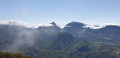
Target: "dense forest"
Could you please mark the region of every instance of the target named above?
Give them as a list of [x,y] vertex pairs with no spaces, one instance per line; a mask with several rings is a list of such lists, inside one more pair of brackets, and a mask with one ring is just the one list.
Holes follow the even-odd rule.
[[[0,58],[36,58],[120,58],[120,35],[120,27],[118,26],[114,26],[110,25],[103,28],[97,29],[84,28],[85,24],[77,22],[72,22],[67,24],[63,29],[58,26],[53,22],[51,24],[54,26],[41,26],[38,28],[28,28],[23,26],[11,25],[0,25],[0,51],[4,51],[4,53],[2,52],[0,52]],[[22,56],[25,55],[27,56]],[[13,53],[15,54],[12,54]]]

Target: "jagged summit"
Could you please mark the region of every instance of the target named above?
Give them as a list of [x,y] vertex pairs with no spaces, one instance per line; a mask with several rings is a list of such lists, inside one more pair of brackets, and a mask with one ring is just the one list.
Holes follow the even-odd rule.
[[54,22],[49,23],[52,24],[54,26],[56,26],[56,23]]

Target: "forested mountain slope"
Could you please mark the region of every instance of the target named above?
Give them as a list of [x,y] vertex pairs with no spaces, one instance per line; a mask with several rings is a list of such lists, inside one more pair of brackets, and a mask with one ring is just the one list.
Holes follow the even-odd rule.
[[86,24],[77,22],[72,22],[67,24],[63,29],[58,26],[53,22],[52,21],[53,26],[41,26],[38,28],[28,28],[23,26],[13,25],[0,25],[0,51],[15,53],[19,53],[23,55],[31,56],[34,58],[120,58],[120,44],[119,46],[120,38],[120,27],[118,26],[109,25],[99,29],[92,29],[88,27],[89,28],[85,28],[83,27],[87,25]]

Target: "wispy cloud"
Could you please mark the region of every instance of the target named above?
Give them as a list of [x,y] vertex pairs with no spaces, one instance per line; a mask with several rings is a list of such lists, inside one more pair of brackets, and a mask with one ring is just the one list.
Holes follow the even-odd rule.
[[[44,24],[29,24],[20,20],[0,20],[0,24],[5,24],[14,25],[18,25],[30,28],[38,28],[40,26],[47,26],[45,27],[49,26],[53,26],[53,25],[48,23]],[[103,23],[100,25],[91,25],[85,24],[87,25],[82,27],[86,28],[95,29],[99,29],[107,26],[110,25],[120,26],[120,24],[116,23]],[[61,28],[67,27],[71,27],[71,26],[59,25],[61,24],[57,25]]]
[[51,24],[29,24],[20,20],[0,20],[0,24],[5,24],[14,25],[18,25],[30,28],[38,28],[40,26],[54,26]]
[[91,25],[85,24],[87,25],[82,27],[86,28],[95,29],[99,29],[105,27],[109,25],[120,26],[120,24],[116,23],[103,23],[100,25],[95,26],[97,25]]

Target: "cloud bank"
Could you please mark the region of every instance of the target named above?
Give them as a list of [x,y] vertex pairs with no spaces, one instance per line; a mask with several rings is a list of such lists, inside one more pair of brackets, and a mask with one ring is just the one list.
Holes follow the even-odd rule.
[[0,20],[0,24],[6,24],[13,25],[17,25],[26,27],[31,28],[38,28],[40,26],[54,26],[51,24],[29,24],[20,20]]
[[[38,28],[40,26],[47,26],[45,27],[49,26],[53,26],[54,25],[47,23],[49,24],[29,24],[20,20],[0,20],[0,24],[6,24],[13,25],[17,25],[26,27],[31,28]],[[120,24],[114,23],[103,23],[100,25],[91,25],[85,24],[87,25],[82,27],[86,28],[95,29],[99,29],[107,26],[110,25],[120,26]],[[63,29],[65,27],[69,27],[71,26],[59,25],[58,26]]]
[[85,24],[87,25],[82,27],[86,28],[95,29],[98,29],[103,28],[109,25],[118,26],[120,26],[120,24],[114,23],[103,23],[100,25],[91,25]]

